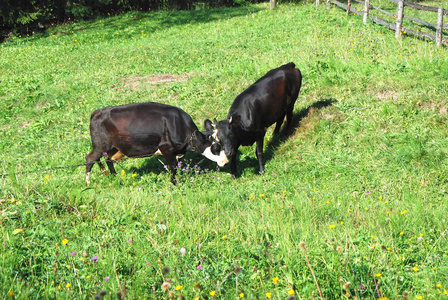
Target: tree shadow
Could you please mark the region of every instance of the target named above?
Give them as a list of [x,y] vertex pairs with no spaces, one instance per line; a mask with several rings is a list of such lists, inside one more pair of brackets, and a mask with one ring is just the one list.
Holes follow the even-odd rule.
[[[338,100],[330,98],[318,101],[314,103],[308,107],[298,112],[293,114],[291,125],[289,128],[286,128],[286,119],[283,124],[282,129],[278,135],[274,135],[265,145],[264,150],[264,162],[265,164],[272,159],[275,155],[276,150],[295,133],[296,129],[300,126],[300,122],[309,114],[312,109],[321,109],[331,105]],[[241,153],[239,153],[238,169],[242,170],[246,168],[256,166],[254,169],[254,173],[259,173],[258,163],[258,159],[255,157],[249,157],[244,154],[243,158]],[[250,146],[254,148],[254,154],[255,152],[255,146]]]
[[[86,31],[101,30],[101,34],[107,39],[114,38],[128,39],[134,37],[140,37],[141,33],[150,34],[173,27],[198,23],[206,23],[221,20],[225,20],[250,14],[261,10],[260,8],[252,7],[226,7],[222,8],[217,8],[193,10],[160,10],[148,12],[138,11],[131,11],[127,12],[122,15],[112,16],[98,16],[97,18],[88,20],[82,20],[72,25],[68,25],[58,28],[56,35],[67,35],[73,30],[78,34]],[[49,37],[54,29],[46,29],[39,33],[35,33],[40,37]],[[66,27],[73,28],[75,29],[67,29]]]

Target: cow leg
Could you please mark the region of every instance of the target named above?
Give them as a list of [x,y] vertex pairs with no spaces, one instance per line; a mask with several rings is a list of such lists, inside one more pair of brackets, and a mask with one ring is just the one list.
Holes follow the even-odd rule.
[[286,118],[287,124],[286,128],[289,129],[291,127],[292,123],[293,111],[294,107],[294,103],[293,103],[287,107]]
[[237,151],[235,151],[235,152],[231,157],[231,174],[233,178],[236,178],[237,174]]
[[285,114],[281,114],[283,115],[281,117],[277,119],[276,126],[274,130],[274,135],[277,135],[279,132],[285,116]]
[[103,165],[100,161],[100,159],[102,156],[102,152],[94,149],[86,156],[86,183],[89,184],[90,182],[90,176],[91,170],[96,161],[100,167],[101,170],[104,170],[104,166]]
[[256,144],[256,155],[258,159],[259,163],[259,169],[261,174],[264,174],[263,154],[263,147],[264,137],[260,138],[262,139],[257,139]]
[[163,156],[165,159],[172,174],[170,179],[171,183],[176,184],[175,178],[177,171],[177,167],[176,169],[177,164],[177,160],[175,155],[169,154],[163,154]]
[[116,173],[114,166],[114,162],[117,162],[121,160],[124,155],[122,152],[115,149],[109,151],[106,162],[107,165],[111,174],[115,175]]
[[111,174],[115,175],[116,173],[116,171],[113,164],[113,160],[112,162],[109,158],[106,162],[107,165]]

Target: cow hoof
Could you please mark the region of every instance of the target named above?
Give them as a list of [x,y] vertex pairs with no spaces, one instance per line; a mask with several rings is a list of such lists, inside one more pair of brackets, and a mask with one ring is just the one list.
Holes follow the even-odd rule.
[[264,169],[263,171],[260,171],[261,176],[262,175],[266,174],[265,173]]

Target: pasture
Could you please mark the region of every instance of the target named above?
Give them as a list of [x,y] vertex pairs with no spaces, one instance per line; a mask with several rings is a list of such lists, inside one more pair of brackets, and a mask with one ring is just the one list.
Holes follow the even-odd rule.
[[[91,299],[102,290],[105,299],[148,299],[320,299],[318,286],[325,299],[448,299],[448,206],[448,125],[448,49],[406,35],[396,41],[393,32],[376,25],[363,26],[362,18],[348,16],[338,8],[302,2],[279,5],[271,12],[268,3],[244,7],[189,11],[133,12],[55,27],[44,33],[16,38],[0,45],[0,175],[0,223],[1,227],[0,274],[0,297],[22,299]],[[179,161],[178,184],[173,187],[162,156],[142,159],[129,159],[116,165],[118,176],[104,176],[95,164],[89,186],[85,182],[85,166],[42,171],[46,168],[83,164],[91,148],[88,119],[94,110],[111,105],[153,101],[180,107],[190,115],[201,130],[205,118],[224,119],[235,97],[271,69],[292,61],[303,73],[303,85],[294,109],[294,130],[273,138],[271,126],[265,138],[265,174],[260,176],[254,147],[240,147],[239,178],[231,179],[229,164],[222,168],[192,152]],[[435,5],[443,0],[426,3]]]

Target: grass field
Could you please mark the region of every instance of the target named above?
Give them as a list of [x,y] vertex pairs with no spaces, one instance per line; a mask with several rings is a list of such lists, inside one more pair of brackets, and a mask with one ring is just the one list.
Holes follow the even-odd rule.
[[[394,33],[376,25],[363,26],[361,17],[346,16],[342,10],[308,3],[280,4],[271,12],[267,3],[247,7],[189,11],[134,12],[51,28],[45,33],[10,40],[0,46],[0,175],[0,208],[1,240],[0,263],[0,298],[33,299],[91,299],[101,291],[106,299],[117,298],[117,292],[128,299],[320,299],[318,288],[326,299],[448,299],[448,208],[448,133],[447,129],[448,50],[409,36],[396,41]],[[240,147],[239,178],[231,179],[229,165],[221,168],[193,153],[182,159],[176,187],[171,184],[162,157],[126,160],[116,166],[119,176],[104,176],[95,165],[90,186],[85,185],[85,167],[74,167],[46,171],[41,169],[85,163],[85,155],[90,152],[89,119],[93,110],[109,105],[153,101],[179,106],[191,115],[200,129],[205,118],[224,119],[235,96],[268,71],[292,60],[303,73],[303,86],[295,106],[294,131],[277,139],[269,128],[265,142],[266,174],[259,175],[254,147]]]

